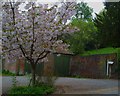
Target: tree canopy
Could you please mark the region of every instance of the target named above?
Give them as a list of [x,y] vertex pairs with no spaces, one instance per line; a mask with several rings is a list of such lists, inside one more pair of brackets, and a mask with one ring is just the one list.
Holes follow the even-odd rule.
[[76,5],[76,13],[74,17],[73,17],[71,22],[72,26],[75,26],[81,30],[70,35],[65,35],[64,39],[69,45],[70,43],[70,47],[69,47],[72,52],[76,54],[80,54],[84,52],[85,50],[94,49],[94,40],[93,36],[95,35],[96,29],[92,20],[92,15],[93,9],[88,6],[87,3],[83,2],[79,3]]
[[103,47],[109,47],[107,46],[112,47],[120,47],[120,38],[119,40],[120,34],[120,26],[119,28],[120,20],[120,2],[105,2],[105,10],[101,13],[100,14],[96,14],[96,17],[94,21],[95,22],[95,26],[96,26],[98,30],[98,34],[97,37],[99,42],[102,48]]
[[68,33],[69,34],[74,32],[78,30],[77,29],[69,24],[66,24],[68,19],[69,21],[71,18],[75,13],[75,7],[76,3],[74,2],[65,2],[61,3],[61,6],[59,6],[55,4],[51,7],[49,9],[48,4],[42,4],[34,2],[28,2],[25,7],[26,11],[23,11],[19,10],[19,5],[22,3],[20,2],[5,2],[3,5],[3,17],[2,22],[3,26],[3,34],[2,38],[3,52],[8,58],[11,63],[17,59],[21,57],[23,57],[27,59],[31,66],[32,74],[32,84],[35,85],[35,75],[36,65],[40,62],[45,59],[45,58],[48,54],[56,51],[56,47],[59,46],[66,49],[67,45],[61,40],[57,39],[64,34]]
[[75,17],[77,18],[81,18],[87,20],[87,19],[91,19],[92,17],[93,9],[86,4],[88,3],[82,2],[80,3],[78,3],[76,7],[76,12]]

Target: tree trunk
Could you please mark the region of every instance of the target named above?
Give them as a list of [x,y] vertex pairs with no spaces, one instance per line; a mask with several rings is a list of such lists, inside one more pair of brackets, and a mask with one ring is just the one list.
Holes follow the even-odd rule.
[[19,76],[20,67],[19,60],[16,65],[16,75]]
[[32,86],[35,86],[35,83],[36,79],[35,81],[36,76],[35,73],[36,69],[35,71],[36,67],[35,64],[31,64],[32,77]]

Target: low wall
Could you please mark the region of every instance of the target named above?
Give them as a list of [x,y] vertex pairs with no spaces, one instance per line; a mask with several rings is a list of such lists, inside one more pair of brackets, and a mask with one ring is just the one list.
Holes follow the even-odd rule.
[[116,56],[118,55],[114,54],[103,54],[101,55],[82,56],[74,56],[71,58],[70,67],[70,75],[74,76],[78,76],[92,78],[106,78],[107,76],[106,77],[107,67],[107,60],[111,60],[115,62],[114,63],[111,67],[111,77],[113,77],[115,73],[115,70],[117,66],[117,58]]
[[25,62],[24,63],[24,58],[18,59],[15,63],[11,63],[7,61],[9,60],[6,58],[6,59],[2,65],[3,65],[3,69],[5,70],[9,70],[11,72],[18,74],[25,74],[24,68]]
[[[107,60],[111,60],[115,63],[111,66],[111,76],[109,77],[113,78],[117,78],[118,77],[118,73],[117,75],[115,71],[116,70],[118,66],[117,65],[117,54],[105,54],[99,55],[83,56],[77,56],[61,54],[60,56],[57,56],[57,54],[53,54],[55,55],[51,55],[47,56],[49,57],[48,63],[47,61],[44,65],[44,63],[38,64],[36,70],[37,73],[41,73],[41,72],[43,69],[43,67],[45,71],[47,67],[48,69],[51,64],[54,70],[56,75],[57,74],[59,76],[77,76],[91,78],[105,78],[107,77],[106,73],[107,75]],[[22,59],[17,61],[19,62],[18,63],[12,64],[5,63],[4,65],[4,69],[7,70],[8,70],[12,72],[24,74],[27,73],[31,73],[31,69],[29,64],[24,61],[26,60]]]

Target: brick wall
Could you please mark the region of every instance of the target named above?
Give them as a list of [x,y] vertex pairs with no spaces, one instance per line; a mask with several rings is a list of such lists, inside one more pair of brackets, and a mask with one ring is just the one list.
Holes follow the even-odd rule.
[[25,63],[24,62],[24,58],[18,59],[15,63],[11,63],[7,61],[9,60],[6,58],[6,59],[3,66],[5,67],[2,67],[6,70],[10,70],[8,71],[18,74],[24,74],[25,70],[24,72],[24,67]]
[[[62,74],[66,74],[66,69],[67,70],[69,71],[67,75],[68,76],[74,76],[74,75],[83,77],[96,78],[106,78],[106,71],[107,60],[111,60],[115,62],[114,63],[111,67],[112,71],[111,73],[111,77],[116,78],[117,74],[116,76],[115,70],[118,66],[117,65],[117,59],[116,54],[104,54],[102,55],[83,56],[76,56],[70,55],[69,59],[67,58],[69,57],[65,55],[65,56],[54,58],[56,57],[52,55],[48,55],[48,62],[47,62],[43,64],[38,64],[36,71],[39,73],[42,69],[43,68],[45,69],[43,70],[50,69],[54,69],[50,67],[54,67],[55,68],[54,71],[59,69],[60,72],[62,72]],[[20,72],[18,73],[24,74],[27,70],[25,69],[31,66],[27,64],[26,64],[23,58],[17,61],[17,62],[13,64],[5,63],[4,65],[4,69],[7,70],[8,70],[15,73]],[[69,64],[67,64],[68,62],[69,61]],[[54,65],[57,64],[57,66]],[[66,57],[67,59],[65,59]],[[61,60],[60,58],[61,57]],[[60,63],[61,62],[63,63]],[[26,65],[28,66],[25,66]]]
[[70,67],[70,75],[73,75],[71,76],[75,75],[83,77],[96,78],[106,78],[106,68],[107,70],[106,66],[107,60],[111,60],[115,62],[114,63],[111,67],[112,71],[111,75],[114,75],[116,67],[117,67],[117,59],[116,54],[106,54],[102,55],[98,55],[86,56],[81,57],[83,56],[74,56],[71,58]]

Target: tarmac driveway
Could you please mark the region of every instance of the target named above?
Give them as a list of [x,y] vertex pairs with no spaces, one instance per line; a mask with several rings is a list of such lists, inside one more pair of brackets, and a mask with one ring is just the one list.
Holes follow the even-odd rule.
[[[57,91],[53,94],[118,94],[118,80],[114,80],[102,79],[84,79],[80,78],[82,79],[70,78],[61,78],[61,77],[57,79],[55,83],[55,86],[57,86]],[[13,78],[10,76],[4,76],[2,79],[2,93],[7,93],[7,91],[11,88],[12,84],[12,82]],[[29,81],[29,78],[28,78],[24,76],[18,76],[17,79],[18,82],[17,85],[27,85]]]
[[83,79],[67,78],[60,78],[56,81],[55,85],[59,87],[58,88],[59,92],[58,90],[57,93],[60,93],[60,90],[59,89],[61,89],[61,93],[68,94],[118,94],[118,80],[114,80],[102,79]]

